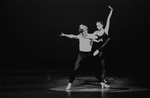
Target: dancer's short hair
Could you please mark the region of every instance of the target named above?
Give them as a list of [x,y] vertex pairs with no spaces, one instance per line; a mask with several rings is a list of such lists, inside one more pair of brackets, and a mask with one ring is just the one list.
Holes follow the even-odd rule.
[[85,25],[81,24],[80,26],[79,24],[79,33],[82,33],[84,31],[88,31],[88,27]]

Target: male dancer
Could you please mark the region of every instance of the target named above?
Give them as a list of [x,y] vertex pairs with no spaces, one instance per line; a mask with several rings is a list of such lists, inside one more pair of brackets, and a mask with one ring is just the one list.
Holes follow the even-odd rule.
[[101,75],[102,73],[101,79],[102,77],[102,82],[101,83],[102,89],[105,87],[110,87],[110,86],[106,84],[106,82],[104,78],[105,78],[105,70],[104,66],[105,68],[105,63],[104,58],[106,55],[110,41],[110,39],[108,35],[109,27],[110,23],[110,19],[112,15],[113,10],[111,6],[108,6],[111,10],[107,18],[107,20],[105,28],[103,28],[103,26],[102,22],[97,22],[96,25],[98,30],[93,33],[93,34],[98,36],[100,40],[101,38],[102,40],[103,41],[99,42],[99,45],[97,49],[95,50],[94,51],[93,56],[97,56],[95,55],[100,54],[98,55],[101,61],[102,68],[102,72]]
[[[80,33],[79,35],[67,34],[62,33],[60,36],[66,36],[64,37],[79,39],[79,52],[75,65],[74,69],[70,77],[69,83],[68,84],[66,88],[66,90],[70,90],[71,88],[72,83],[74,80],[76,76],[77,71],[82,61],[89,58],[90,56],[93,43],[93,41],[99,42],[100,41],[95,39],[97,39],[97,36],[92,35],[94,34],[90,34],[89,35],[88,30],[87,26],[86,26],[82,24],[79,26],[79,33]],[[100,81],[100,78],[99,79]]]

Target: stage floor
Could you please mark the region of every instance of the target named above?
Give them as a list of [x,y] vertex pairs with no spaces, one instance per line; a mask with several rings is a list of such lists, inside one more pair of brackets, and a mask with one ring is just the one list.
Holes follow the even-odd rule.
[[27,70],[6,70],[0,71],[0,98],[149,98],[148,95],[149,89],[139,78],[135,77],[111,75],[106,77],[107,81],[110,86],[110,88],[106,88],[103,90],[101,89],[99,84],[93,74],[82,74],[79,72],[74,82],[71,90],[67,91],[65,89],[67,85],[71,71],[72,70],[58,69],[60,70],[54,69],[56,70],[42,69],[29,69]]

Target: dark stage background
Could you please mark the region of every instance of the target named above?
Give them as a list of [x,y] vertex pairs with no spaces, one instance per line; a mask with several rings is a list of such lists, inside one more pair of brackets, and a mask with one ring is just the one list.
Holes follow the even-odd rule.
[[1,14],[1,29],[0,38],[1,36],[0,49],[1,49],[0,54],[1,59],[0,62],[1,70],[6,69],[51,69],[55,68],[59,69],[64,68],[73,68],[78,52],[78,40],[65,38],[58,36],[63,32],[69,34],[78,34],[78,27],[81,23],[87,25],[89,28],[89,32],[93,33],[96,29],[95,23],[99,20],[103,21],[105,26],[106,19],[108,15],[110,10],[108,7],[108,4],[112,6],[114,10],[111,20],[110,29],[109,33],[112,41],[113,50],[107,59],[107,66],[109,71],[118,73],[127,74],[125,73],[145,75],[149,72],[148,67],[149,66],[148,59],[149,57],[148,52],[148,48],[149,44],[147,39],[149,31],[147,31],[148,27],[148,19],[149,21],[148,12],[148,2],[145,0],[1,0],[2,7]]

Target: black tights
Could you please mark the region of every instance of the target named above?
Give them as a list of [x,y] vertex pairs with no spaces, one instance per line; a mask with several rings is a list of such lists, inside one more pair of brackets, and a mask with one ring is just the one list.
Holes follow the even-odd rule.
[[92,56],[89,56],[92,54],[89,52],[79,52],[76,63],[75,62],[75,66],[73,72],[71,74],[69,82],[72,83],[74,80],[76,76],[78,69],[80,66],[82,61],[84,60],[88,60],[90,58],[92,59],[93,65],[91,65],[93,70],[95,74],[95,76],[99,81],[100,83],[102,80],[102,72],[100,71],[101,69],[101,65],[99,65],[99,62],[97,65],[98,60],[94,58],[94,59],[90,57]]

